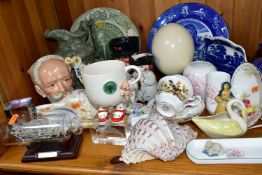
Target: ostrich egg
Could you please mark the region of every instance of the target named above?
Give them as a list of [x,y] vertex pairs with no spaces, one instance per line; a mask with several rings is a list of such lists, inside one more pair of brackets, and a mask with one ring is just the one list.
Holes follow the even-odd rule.
[[192,38],[189,32],[182,26],[178,24],[174,23],[169,23],[158,30],[158,31],[153,39],[152,44],[152,53],[154,56],[154,60],[157,67],[161,72],[167,75],[172,75],[180,73],[182,73],[184,69],[187,65],[193,61],[194,49],[194,43]]

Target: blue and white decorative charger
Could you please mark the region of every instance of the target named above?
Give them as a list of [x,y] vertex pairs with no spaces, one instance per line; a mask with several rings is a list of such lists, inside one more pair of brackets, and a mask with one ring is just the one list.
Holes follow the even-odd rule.
[[209,37],[220,36],[225,38],[229,38],[229,33],[226,25],[224,21],[220,15],[213,9],[209,7],[199,3],[183,3],[185,4],[180,4],[173,7],[169,9],[160,15],[153,25],[149,35],[148,42],[148,52],[152,53],[152,42],[154,37],[159,29],[169,23],[177,23],[185,27],[190,33],[194,40],[195,50],[194,61],[202,59],[198,57],[198,50],[201,45],[203,40],[203,36],[211,36]]

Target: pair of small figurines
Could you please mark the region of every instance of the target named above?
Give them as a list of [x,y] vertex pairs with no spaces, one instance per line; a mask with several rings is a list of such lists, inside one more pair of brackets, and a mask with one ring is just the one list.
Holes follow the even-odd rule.
[[120,104],[113,108],[112,107],[110,108],[99,107],[98,110],[97,116],[98,118],[98,122],[101,124],[108,122],[110,120],[114,123],[118,123],[122,122],[126,114],[125,108],[123,103]]

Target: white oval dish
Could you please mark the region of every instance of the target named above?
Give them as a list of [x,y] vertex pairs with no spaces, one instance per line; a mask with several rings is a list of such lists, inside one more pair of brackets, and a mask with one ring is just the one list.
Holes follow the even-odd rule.
[[[189,159],[193,162],[197,164],[261,164],[262,162],[262,154],[261,150],[262,144],[262,138],[235,138],[233,139],[199,139],[191,140],[187,145],[186,149],[186,153]],[[217,156],[209,156],[202,152],[207,140],[211,140],[213,142],[221,144],[225,151],[225,154]],[[228,151],[235,151],[235,153],[243,153],[241,154],[235,154],[235,157],[228,157]],[[242,155],[240,156],[236,157],[238,156],[236,155]]]

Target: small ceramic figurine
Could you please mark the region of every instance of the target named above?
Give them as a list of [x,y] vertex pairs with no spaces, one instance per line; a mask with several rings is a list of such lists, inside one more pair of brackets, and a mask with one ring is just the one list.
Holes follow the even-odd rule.
[[34,86],[36,90],[43,98],[47,98],[52,102],[56,102],[60,100],[65,97],[68,93],[72,92],[73,88],[73,83],[69,67],[66,65],[63,58],[57,55],[48,55],[38,59],[30,68],[29,71],[28,71],[34,84]]
[[[49,38],[57,40],[58,46],[57,50],[54,53],[63,57],[67,57],[78,56],[82,58],[82,62],[85,64],[96,62],[94,61],[100,58],[98,53],[92,45],[87,42],[89,39],[89,33],[91,29],[91,27],[94,23],[94,21],[90,20],[86,20],[88,21],[82,21],[76,31],[72,32],[62,29],[55,29],[53,30],[47,29],[44,34],[45,38]],[[92,35],[91,38],[92,40]]]
[[96,112],[96,110],[89,101],[86,95],[84,90],[82,89],[73,90],[73,82],[72,77],[70,71],[70,67],[67,65],[62,57],[57,55],[47,55],[40,58],[32,65],[28,71],[34,84],[36,91],[44,98],[48,98],[52,104],[42,105],[37,107],[37,112],[43,114],[49,112],[54,109],[63,107],[64,108],[68,108],[76,112],[78,116],[85,120],[93,118]]
[[[112,122],[117,123],[122,122],[126,114],[125,107],[123,103],[121,103],[114,107],[113,114],[113,116],[111,118]],[[110,112],[109,108],[100,106],[98,109],[98,119],[100,123],[103,123],[109,120]],[[126,81],[125,81],[121,84],[120,89],[122,90],[121,95],[125,100],[129,100],[131,95],[130,87],[128,82]]]
[[225,151],[224,150],[223,146],[221,144],[208,140],[206,143],[202,152],[206,154],[211,157],[215,156],[219,156],[224,154]]
[[[57,49],[53,54],[61,56],[65,58],[66,57],[78,56],[82,58],[82,60],[83,64],[87,64],[92,63],[98,60],[102,60],[94,44],[94,38],[90,33],[94,24],[94,21],[90,19],[90,20],[81,21],[80,24],[76,30],[72,32],[68,31],[64,29],[55,29],[53,30],[47,29],[44,33],[45,38],[52,39],[56,40],[58,48]],[[74,70],[72,72],[74,83],[74,87],[78,89],[83,88],[82,84],[79,81],[76,77],[75,73],[73,72]],[[92,42],[87,42],[90,41]]]
[[137,94],[137,100],[141,102],[146,103],[148,102],[154,98],[157,92],[157,81],[154,73],[152,70],[152,65],[153,55],[149,53],[140,53],[142,54],[133,55],[129,58],[130,62],[131,65],[135,65],[139,67],[141,71],[142,75],[138,84]]
[[215,98],[215,99],[217,103],[217,105],[215,113],[217,114],[221,112],[226,112],[226,108],[227,102],[234,98],[234,97],[231,91],[230,92],[231,84],[229,82],[226,82],[222,83],[221,89],[218,94]]
[[112,52],[111,59],[117,59],[126,62],[128,65],[129,63],[129,57],[135,54],[138,54],[140,49],[140,46],[139,37],[135,36],[129,36],[127,37],[119,37],[111,39],[109,43],[108,44],[111,51]]

